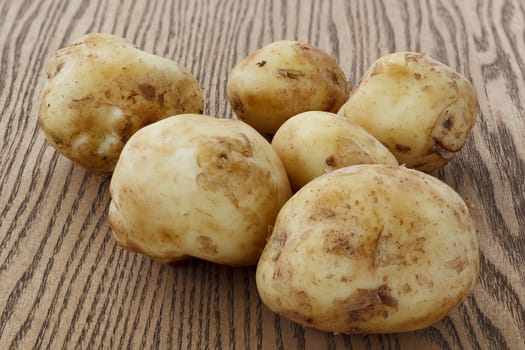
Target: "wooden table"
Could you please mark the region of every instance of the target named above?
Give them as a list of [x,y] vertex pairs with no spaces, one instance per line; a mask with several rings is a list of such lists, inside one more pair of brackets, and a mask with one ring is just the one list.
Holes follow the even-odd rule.
[[[525,186],[525,3],[521,0],[456,0],[263,1],[163,1],[0,0],[0,349],[67,348],[263,349],[525,349]],[[354,336],[335,335],[306,329],[277,316],[263,306],[256,291],[253,268],[229,268],[196,260],[176,267],[162,266],[143,256],[120,249],[112,237],[107,218],[109,178],[92,175],[60,155],[47,144],[37,124],[38,98],[45,80],[44,67],[49,54],[83,34],[92,31],[113,33],[129,39],[141,48],[179,61],[195,74],[204,90],[207,114],[223,117],[233,117],[224,92],[230,69],[240,58],[274,40],[286,38],[309,42],[334,55],[354,84],[373,61],[388,52],[408,50],[425,52],[466,75],[472,81],[479,95],[480,117],[465,147],[447,167],[435,173],[473,204],[481,251],[480,280],[472,296],[442,321],[425,330],[403,334]]]

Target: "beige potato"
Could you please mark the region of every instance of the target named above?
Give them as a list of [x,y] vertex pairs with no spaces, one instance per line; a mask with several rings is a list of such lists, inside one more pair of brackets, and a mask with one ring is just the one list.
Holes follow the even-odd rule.
[[203,96],[197,81],[190,72],[173,61],[139,50],[126,40],[107,34],[90,33],[54,53],[47,64],[47,81],[41,94],[39,116],[40,125],[49,143],[66,157],[95,173],[112,173],[122,148],[131,135],[143,126],[172,115],[184,113],[203,113]]
[[256,274],[257,287],[263,301],[270,309],[295,322],[324,331],[347,333],[385,333],[409,331],[429,326],[445,316],[472,291],[478,277],[479,265],[479,254],[475,227],[468,207],[459,195],[443,182],[429,175],[400,166],[376,165],[356,165],[334,171],[315,179],[300,190],[284,205],[278,216],[271,236],[258,264]]
[[347,99],[350,91],[350,85],[347,81],[344,73],[332,57],[314,46],[300,42],[283,40],[274,42],[262,48],[241,60],[232,70],[227,85],[228,99],[233,110],[238,117],[252,126],[263,134],[274,134],[280,126],[289,118],[304,111],[315,110],[337,112]]
[[397,160],[388,149],[361,127],[345,118],[329,112],[311,111],[301,113],[289,119],[281,126],[273,137],[272,144],[286,169],[293,189],[297,190],[316,177],[339,168],[359,164],[381,164],[398,165]]
[[292,194],[285,170],[271,145],[251,127],[238,120],[219,119],[207,116],[189,114],[167,118],[143,128],[133,135],[125,146],[113,174],[110,186],[111,199],[109,218],[115,238],[122,247],[145,254],[167,264],[190,257],[196,257],[217,263],[233,265],[254,265],[259,257],[279,209]]
[[387,146],[401,164],[424,171],[431,171],[446,165],[453,154],[462,148],[470,131],[474,125],[478,111],[477,95],[471,83],[464,77],[447,66],[421,53],[399,52],[382,57],[371,66],[348,100],[338,113],[363,127],[382,143]]

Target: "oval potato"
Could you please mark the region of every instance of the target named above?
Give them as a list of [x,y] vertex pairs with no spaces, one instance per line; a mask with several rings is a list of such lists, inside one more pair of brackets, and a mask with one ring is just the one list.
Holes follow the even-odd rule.
[[397,160],[391,152],[364,129],[345,118],[329,112],[311,111],[301,113],[287,120],[278,130],[272,140],[272,144],[286,169],[293,189],[297,190],[316,177],[339,168],[359,164],[381,164],[398,165]]
[[239,120],[223,119],[191,114],[171,117],[145,127],[133,135],[125,146],[113,174],[110,186],[111,199],[109,218],[116,240],[124,248],[140,252],[167,264],[191,257],[195,257],[218,263],[233,265],[252,265],[257,262],[279,209],[292,194],[285,170],[271,145],[251,127]]
[[445,316],[472,291],[478,277],[479,256],[476,232],[468,207],[459,195],[447,185],[432,176],[400,166],[374,165],[356,165],[332,172],[315,179],[298,191],[283,207],[278,216],[271,236],[258,264],[256,274],[257,287],[263,301],[270,309],[295,322],[324,331],[347,333],[385,333],[409,331],[429,326]]
[[348,100],[342,107],[338,113],[364,128],[382,143],[387,146],[401,164],[424,171],[432,171],[447,164],[452,155],[462,148],[470,131],[474,125],[478,111],[477,95],[471,83],[464,77],[447,66],[421,53],[397,52],[378,59],[368,70]]
[[299,113],[310,110],[318,110],[336,112],[348,98],[350,87],[343,72],[334,59],[330,55],[311,45],[295,41],[275,41],[241,60],[232,70],[228,79],[227,88],[228,99],[233,110],[240,119],[251,125],[261,133],[266,134],[274,134],[280,126],[289,118]]
[[90,33],[54,53],[47,63],[47,80],[40,97],[39,123],[49,143],[63,155],[94,173],[112,173],[124,144],[134,132],[144,126],[169,116],[184,113],[202,113],[204,104],[201,90],[196,80],[189,71],[173,61],[137,49],[130,42],[109,34]]

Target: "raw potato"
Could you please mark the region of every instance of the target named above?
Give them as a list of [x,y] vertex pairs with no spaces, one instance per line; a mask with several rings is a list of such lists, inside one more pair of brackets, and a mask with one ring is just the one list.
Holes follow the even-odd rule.
[[339,168],[359,164],[381,164],[398,165],[397,160],[388,149],[362,128],[345,118],[329,112],[309,111],[297,115],[286,121],[279,129],[273,138],[272,145],[278,154],[286,169],[293,189],[297,190],[316,177]]
[[338,113],[363,127],[391,150],[401,164],[424,171],[431,171],[446,165],[453,154],[462,148],[470,131],[474,125],[478,111],[478,103],[476,93],[470,82],[464,77],[445,65],[420,53],[399,52],[382,57],[371,66],[348,100]]
[[313,180],[293,196],[280,211],[272,234],[257,266],[256,281],[261,298],[270,309],[298,323],[325,331],[348,333],[385,333],[409,331],[429,326],[445,316],[472,291],[479,273],[479,254],[475,227],[467,205],[457,193],[441,181],[427,174],[400,166],[374,165],[356,165],[331,172]]
[[252,126],[263,134],[274,134],[280,126],[289,118],[299,113],[310,110],[337,112],[348,98],[350,87],[342,70],[331,56],[317,48],[308,44],[294,41],[277,41],[266,46],[248,56],[239,62],[232,70],[227,85],[227,94],[233,110],[238,117]]
[[39,116],[40,125],[49,143],[65,156],[89,170],[96,173],[112,173],[123,146],[132,134],[142,127],[171,115],[186,113],[203,113],[203,96],[197,81],[190,72],[173,61],[139,50],[126,40],[107,34],[92,33],[82,37],[77,41],[59,50],[52,55],[47,65],[47,81],[41,96]]
[[115,238],[122,247],[145,254],[165,263],[170,263],[190,257],[196,257],[217,263],[233,265],[254,265],[259,257],[280,208],[292,194],[285,170],[271,145],[251,127],[238,120],[219,119],[200,115],[180,115],[168,118],[143,128],[133,135],[124,147],[111,181],[110,190],[112,199],[109,211],[109,218]]

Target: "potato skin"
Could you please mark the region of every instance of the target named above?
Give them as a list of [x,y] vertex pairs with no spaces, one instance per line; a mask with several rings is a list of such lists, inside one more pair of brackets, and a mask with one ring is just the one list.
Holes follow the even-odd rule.
[[172,115],[184,113],[202,113],[204,104],[201,90],[196,80],[189,71],[173,61],[139,50],[126,40],[108,34],[90,33],[54,53],[47,62],[47,80],[40,97],[39,123],[49,143],[65,156],[94,173],[111,173],[118,159],[122,147],[132,134],[142,127],[158,120]]
[[356,165],[340,169],[315,179],[300,190],[281,208],[272,234],[257,266],[256,281],[261,298],[270,309],[295,322],[324,331],[347,333],[388,333],[409,331],[429,326],[445,316],[472,291],[479,273],[479,252],[475,228],[468,207],[458,194],[440,180],[418,171],[399,166],[377,165]]
[[332,57],[314,46],[302,42],[282,40],[274,42],[264,47],[244,58],[232,69],[227,85],[227,93],[230,104],[236,115],[242,120],[251,125],[261,133],[266,134],[274,134],[280,126],[289,118],[299,113],[310,110],[337,112],[347,99],[350,91],[350,85],[347,81],[344,73]]
[[109,218],[116,241],[124,248],[142,253],[165,263],[172,263],[192,256],[217,263],[232,265],[254,265],[259,257],[280,208],[292,194],[285,170],[270,144],[250,126],[238,120],[219,119],[207,116],[187,114],[167,118],[143,128],[133,135],[125,146],[116,167],[110,184],[111,202],[109,210]]
[[338,113],[359,124],[390,149],[400,163],[412,168],[428,172],[446,165],[453,154],[462,148],[470,131],[474,125],[478,111],[478,102],[475,90],[467,79],[447,66],[421,53],[405,52],[397,52],[378,59],[368,70],[348,100],[342,107]]
[[301,113],[287,120],[279,129],[273,138],[272,144],[286,169],[293,189],[297,190],[313,179],[325,173],[347,166],[359,164],[381,164],[398,165],[397,160],[391,152],[364,129],[345,118],[329,112],[310,111]]

